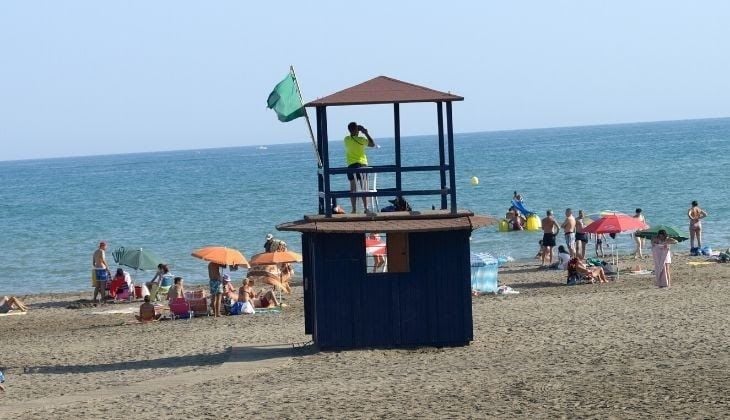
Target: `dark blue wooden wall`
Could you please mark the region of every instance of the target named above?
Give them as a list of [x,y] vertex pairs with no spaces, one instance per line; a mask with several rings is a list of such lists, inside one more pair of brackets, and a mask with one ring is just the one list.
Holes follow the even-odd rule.
[[396,347],[465,345],[473,339],[470,278],[469,231],[409,233],[409,257],[410,271],[405,273],[366,273],[364,234],[303,234],[305,323],[305,332],[313,335],[313,340],[322,348]]

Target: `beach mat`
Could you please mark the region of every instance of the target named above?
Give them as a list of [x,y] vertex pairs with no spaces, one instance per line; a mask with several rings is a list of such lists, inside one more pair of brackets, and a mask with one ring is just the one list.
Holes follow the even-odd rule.
[[27,311],[11,311],[7,313],[0,314],[0,317],[11,316],[22,315],[26,315],[27,313]]
[[707,265],[711,264],[715,264],[715,262],[709,261],[691,261],[686,263],[689,265],[694,266]]
[[282,307],[278,306],[280,307],[260,308],[256,308],[255,311],[254,315],[259,314],[280,313],[282,312]]
[[94,311],[90,312],[90,314],[95,315],[99,315],[122,314],[133,314],[138,313],[139,309],[138,307],[131,307],[129,308],[124,308],[102,311]]

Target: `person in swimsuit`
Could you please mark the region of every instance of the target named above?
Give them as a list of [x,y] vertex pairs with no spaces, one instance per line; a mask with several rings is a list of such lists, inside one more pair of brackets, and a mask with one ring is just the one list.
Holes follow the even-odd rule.
[[223,291],[223,287],[221,279],[220,269],[225,266],[212,262],[210,262],[208,266],[209,278],[209,287],[212,299],[213,313],[214,317],[220,317]]
[[578,211],[578,216],[576,220],[575,229],[576,251],[576,255],[584,259],[586,251],[586,247],[588,240],[588,235],[584,231],[585,226],[584,219],[584,213],[583,209]]
[[[643,258],[643,248],[644,242],[643,238],[633,235],[635,243],[635,250],[633,254],[635,259]],[[645,219],[642,213],[642,208],[636,208],[634,218],[636,218],[645,223]]]
[[576,221],[571,208],[567,208],[565,211],[565,219],[561,227],[563,228],[566,245],[571,256],[576,256],[575,247],[575,240],[576,242],[575,231]]
[[93,254],[92,259],[92,266],[95,271],[96,281],[93,298],[95,302],[99,293],[101,302],[103,303],[106,297],[106,282],[111,278],[110,270],[105,258],[105,253],[107,246],[106,241],[100,241],[98,249],[97,248]]
[[695,249],[695,241],[696,239],[698,249],[702,248],[701,240],[702,234],[702,229],[701,220],[707,216],[706,212],[698,206],[698,202],[696,200],[691,202],[691,206],[687,213],[689,220],[689,225],[690,241],[691,251]]
[[134,317],[141,322],[146,322],[150,321],[159,320],[162,314],[157,314],[155,310],[155,306],[150,302],[150,296],[148,295],[144,297],[144,303],[142,303],[139,310],[139,314]]
[[[602,234],[596,234],[595,250],[596,256],[597,257],[604,257],[605,255],[603,248],[603,244],[605,241],[605,234],[601,233]],[[600,250],[600,254],[599,256],[599,252]]]
[[546,263],[546,256],[548,260],[548,265],[551,265],[553,257],[552,249],[556,244],[555,238],[560,229],[557,222],[554,217],[552,210],[548,209],[546,213],[546,217],[542,219],[542,228],[544,232],[542,242],[543,252],[541,258],[541,267],[545,267]]
[[14,309],[17,309],[23,312],[26,312],[28,308],[21,300],[14,296],[9,297],[5,295],[0,301],[0,313],[4,314],[9,312]]
[[252,278],[244,281],[243,285],[239,290],[239,301],[249,301],[256,308],[267,308],[272,306],[279,306],[280,304],[272,290],[263,290],[257,294],[253,287],[254,282]]
[[183,278],[178,276],[179,277],[174,277],[174,284],[168,291],[167,296],[168,300],[172,300],[185,297],[185,292],[183,284],[184,280]]

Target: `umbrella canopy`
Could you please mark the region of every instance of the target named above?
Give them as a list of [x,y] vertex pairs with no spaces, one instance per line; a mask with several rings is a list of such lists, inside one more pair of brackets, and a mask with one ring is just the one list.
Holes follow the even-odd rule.
[[142,249],[143,248],[129,249],[122,247],[120,247],[111,253],[115,263],[137,270],[152,270],[156,269],[158,265],[162,263],[161,259],[150,252]]
[[235,249],[221,246],[209,246],[194,251],[191,255],[202,260],[216,263],[222,265],[231,265],[242,266],[247,268],[250,266],[249,263],[241,252]]
[[383,256],[387,254],[387,244],[383,241],[381,239],[379,235],[373,235],[366,237],[365,242],[366,250],[366,254],[370,256],[378,255]]
[[257,254],[252,257],[250,261],[250,265],[268,265],[286,263],[298,263],[302,261],[302,255],[292,251],[277,251],[273,252],[266,252]]
[[648,228],[647,224],[639,219],[623,214],[612,214],[600,218],[584,228],[585,233],[601,234],[604,233],[618,233],[639,230]]
[[596,213],[592,213],[585,216],[583,220],[585,225],[587,225],[604,217],[612,215],[618,215],[631,217],[629,215],[622,212],[611,210],[603,210]]
[[657,225],[647,229],[641,230],[635,233],[635,236],[650,239],[656,237],[659,230],[664,230],[667,232],[667,236],[681,242],[688,239],[688,236],[675,227],[663,225]]

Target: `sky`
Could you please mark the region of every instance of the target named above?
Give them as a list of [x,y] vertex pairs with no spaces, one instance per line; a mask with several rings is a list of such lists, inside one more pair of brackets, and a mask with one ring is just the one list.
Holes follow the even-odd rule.
[[[448,2],[408,1],[271,1],[267,2],[158,0],[150,1],[0,0],[0,160],[8,160],[306,142],[310,139],[303,119],[281,124],[265,105],[269,93],[294,65],[305,102],[383,75],[466,97],[454,106],[454,131],[465,132],[720,117],[730,117],[730,54],[726,53],[730,32],[730,2],[720,1],[452,1]],[[362,123],[377,137],[393,137],[392,109],[387,106],[334,108],[329,115],[330,139],[345,135],[345,124],[352,119]],[[402,105],[402,135],[435,134],[435,105]]]

